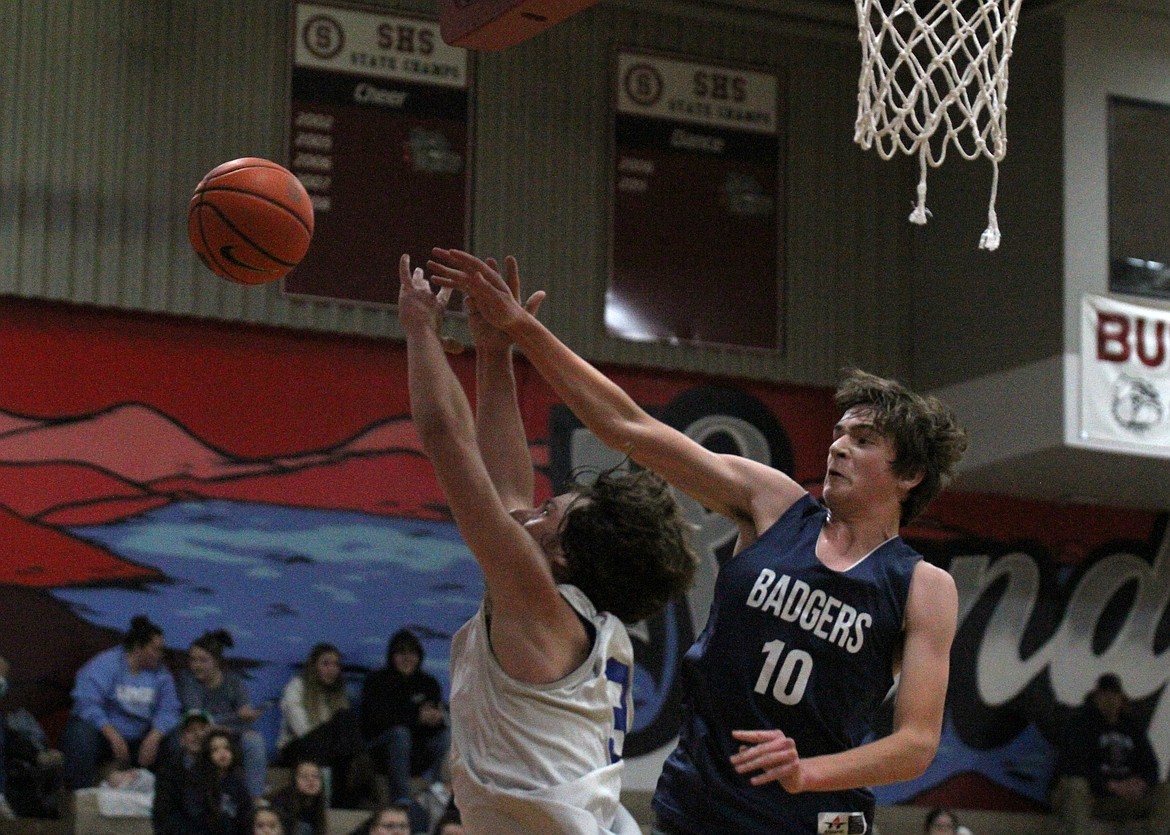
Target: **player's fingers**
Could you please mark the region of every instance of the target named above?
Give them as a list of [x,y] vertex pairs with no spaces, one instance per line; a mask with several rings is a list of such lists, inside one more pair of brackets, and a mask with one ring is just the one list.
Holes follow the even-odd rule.
[[759,743],[768,741],[775,738],[785,738],[782,732],[774,730],[733,730],[732,733],[733,738],[741,742],[754,743]]
[[503,279],[498,273],[492,272],[476,271],[475,274],[477,280],[484,285],[497,291],[510,293],[509,289]]
[[404,254],[400,256],[399,267],[399,271],[400,283],[405,286],[410,284],[410,258],[408,254]]
[[779,770],[771,770],[750,778],[750,782],[753,786],[757,786],[772,782],[779,782]]
[[768,768],[761,773],[752,777],[749,781],[754,785],[760,785],[769,782],[783,783],[795,774],[795,770],[797,766],[796,760]]
[[452,249],[445,251],[445,257],[440,259],[455,267],[470,272],[480,271],[485,272],[495,272],[486,262],[470,253],[460,250]]
[[545,291],[536,291],[528,299],[524,306],[526,311],[535,318],[541,305],[546,297]]
[[505,259],[505,268],[506,282],[514,298],[519,302],[520,296],[520,279],[518,265],[517,261],[514,256],[508,255]]
[[792,752],[754,752],[752,756],[735,764],[735,770],[742,775],[754,771],[768,772],[792,767],[797,761],[796,755]]
[[436,295],[436,298],[442,308],[445,310],[449,303],[453,290],[450,286],[442,286]]
[[771,765],[776,762],[775,758],[791,759],[796,757],[795,743],[791,740],[783,737],[777,737],[767,741],[747,747],[741,748],[739,752],[730,757],[731,762],[736,766],[755,767],[762,767],[766,764]]
[[467,281],[467,273],[461,270],[456,269],[437,261],[427,260],[427,269],[434,277],[442,277],[454,282]]
[[736,770],[741,772],[763,768],[766,764],[768,752],[758,746],[754,746],[731,756],[730,760],[736,768]]

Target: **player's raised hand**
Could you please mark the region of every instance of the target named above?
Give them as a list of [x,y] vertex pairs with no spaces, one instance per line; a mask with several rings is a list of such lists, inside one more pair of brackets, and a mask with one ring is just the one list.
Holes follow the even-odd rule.
[[788,793],[797,793],[803,790],[803,778],[800,759],[794,741],[778,730],[737,730],[732,732],[732,737],[743,744],[738,753],[729,758],[737,773],[744,775],[760,771],[749,779],[752,785],[762,785],[769,782],[778,782]]
[[[498,352],[507,350],[514,340],[506,333],[486,320],[473,297],[464,296],[464,306],[468,316],[469,331],[477,351],[488,352]],[[509,255],[505,260],[505,281],[514,299],[519,302],[520,298],[520,278],[516,259]],[[524,309],[531,315],[535,316],[546,294],[542,290],[532,295],[524,305]],[[495,259],[488,257],[485,262],[490,269],[498,272],[498,265]]]
[[431,329],[437,334],[452,291],[449,287],[444,286],[437,293],[433,292],[421,268],[411,270],[409,255],[404,254],[400,257],[399,268],[400,285],[398,305],[399,321],[407,331],[416,331],[420,329]]
[[491,264],[461,250],[434,248],[428,266],[434,281],[444,287],[458,289],[471,299],[478,314],[496,328],[504,330],[536,312],[545,296],[543,291],[536,292],[522,306],[519,299],[519,271],[515,260],[511,255],[505,259],[506,279]]

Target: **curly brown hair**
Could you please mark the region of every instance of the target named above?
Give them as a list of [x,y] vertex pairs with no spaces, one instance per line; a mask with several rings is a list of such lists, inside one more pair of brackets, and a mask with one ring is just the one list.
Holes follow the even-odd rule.
[[599,610],[610,612],[626,623],[633,623],[659,613],[672,598],[690,588],[698,560],[690,544],[690,524],[685,520],[668,484],[649,470],[626,472],[616,467],[602,472],[589,484],[578,482],[570,489],[578,495],[561,521],[559,543],[568,564],[566,580],[581,589]]
[[935,397],[918,395],[894,380],[884,378],[856,369],[850,369],[836,391],[836,404],[843,413],[853,408],[869,409],[874,427],[892,440],[895,452],[893,472],[902,479],[922,473],[922,480],[910,490],[902,504],[900,524],[905,525],[917,517],[953,478],[954,470],[968,447],[967,434],[949,408]]

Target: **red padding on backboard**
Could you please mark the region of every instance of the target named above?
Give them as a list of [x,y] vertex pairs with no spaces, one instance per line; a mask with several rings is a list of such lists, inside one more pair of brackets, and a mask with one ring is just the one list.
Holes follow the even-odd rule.
[[578,12],[598,2],[598,0],[441,0],[440,34],[448,44],[469,49],[488,51],[499,50],[520,43]]

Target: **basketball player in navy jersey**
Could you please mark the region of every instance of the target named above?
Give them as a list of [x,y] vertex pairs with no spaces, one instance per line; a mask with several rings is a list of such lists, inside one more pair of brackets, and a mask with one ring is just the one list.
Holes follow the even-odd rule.
[[[697,559],[687,543],[688,528],[668,486],[653,474],[602,473],[593,482],[533,507],[533,470],[516,398],[510,338],[471,316],[476,349],[477,410],[474,418],[462,388],[446,358],[438,330],[449,292],[433,293],[421,270],[412,272],[405,255],[400,262],[399,317],[406,334],[412,418],[461,533],[483,571],[486,593],[481,608],[453,637],[451,698],[454,795],[466,830],[472,835],[573,833],[577,835],[639,835],[639,827],[619,802],[623,739],[633,720],[633,650],[624,624],[648,617],[689,586]],[[529,300],[534,310],[540,294]]]
[[[867,786],[908,780],[922,774],[934,757],[940,737],[957,609],[957,589],[948,573],[922,560],[897,534],[945,485],[966,448],[966,436],[948,409],[935,399],[918,396],[892,381],[855,371],[836,392],[842,416],[833,430],[821,502],[783,473],[745,457],[715,453],[647,414],[620,388],[568,348],[518,304],[492,266],[465,252],[435,249],[429,266],[438,282],[465,291],[488,320],[509,334],[569,407],[600,440],[658,474],[703,505],[732,519],[739,529],[735,554],[720,569],[707,625],[683,661],[685,712],[678,746],[666,762],[654,799],[658,833],[696,835],[715,833],[863,833],[872,827],[873,797]],[[872,716],[893,685],[900,674],[891,734],[864,744]]]

